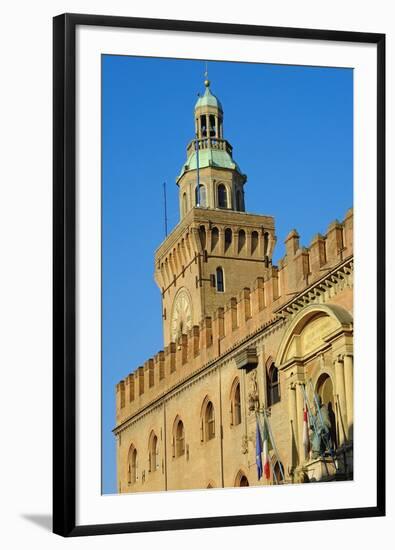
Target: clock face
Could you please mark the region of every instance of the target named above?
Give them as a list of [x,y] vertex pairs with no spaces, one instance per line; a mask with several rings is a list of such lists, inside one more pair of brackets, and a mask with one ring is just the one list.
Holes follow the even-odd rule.
[[172,314],[170,331],[171,333],[171,339],[174,343],[181,334],[186,334],[192,326],[192,311],[190,298],[188,293],[185,289],[181,289],[178,293],[173,304],[173,310]]

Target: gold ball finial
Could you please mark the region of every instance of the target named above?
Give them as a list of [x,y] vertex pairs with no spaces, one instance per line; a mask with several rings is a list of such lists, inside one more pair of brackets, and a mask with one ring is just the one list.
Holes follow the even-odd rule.
[[205,79],[204,83],[205,87],[209,87],[210,85],[210,81],[207,79]]

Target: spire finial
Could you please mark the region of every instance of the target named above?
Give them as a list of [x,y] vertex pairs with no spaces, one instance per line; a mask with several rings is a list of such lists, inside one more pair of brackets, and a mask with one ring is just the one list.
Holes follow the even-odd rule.
[[204,84],[207,89],[210,85],[210,82],[208,78],[208,64],[206,60],[205,65],[205,74],[204,72],[205,77]]

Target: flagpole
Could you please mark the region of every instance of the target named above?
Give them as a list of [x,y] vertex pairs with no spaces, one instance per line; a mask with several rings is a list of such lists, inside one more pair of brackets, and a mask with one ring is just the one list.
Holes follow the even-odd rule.
[[196,202],[197,202],[196,206],[199,207],[200,205],[200,181],[199,160],[199,145],[198,136],[196,133],[195,144],[196,155],[197,171],[197,181],[196,198]]
[[268,428],[269,436],[271,440],[272,445],[275,452],[279,467],[283,482],[284,480],[285,482],[285,478],[283,469],[276,446],[274,440],[270,424],[267,417],[266,411],[263,407],[263,413],[267,428]]

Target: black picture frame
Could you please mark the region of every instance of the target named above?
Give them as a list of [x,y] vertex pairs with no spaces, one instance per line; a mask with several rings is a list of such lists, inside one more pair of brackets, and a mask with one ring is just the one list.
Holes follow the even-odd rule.
[[[385,515],[385,35],[369,33],[202,22],[77,14],[64,14],[53,18],[53,397],[53,532],[63,536],[75,536],[246,525],[381,516]],[[143,29],[227,34],[377,44],[377,282],[377,505],[372,507],[281,513],[227,516],[76,526],[76,289],[76,32],[77,25],[87,25]]]

